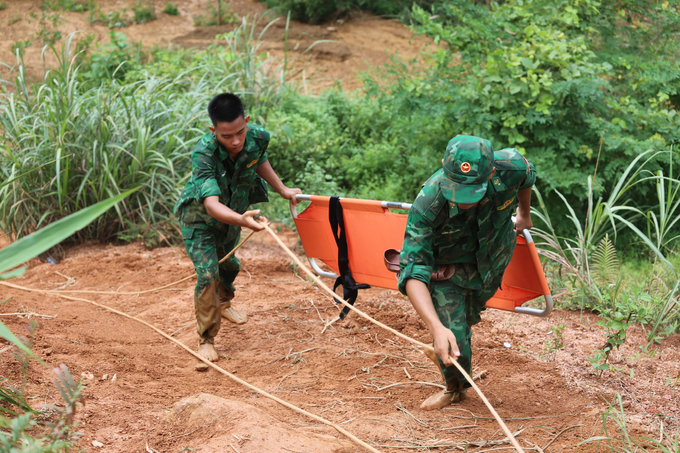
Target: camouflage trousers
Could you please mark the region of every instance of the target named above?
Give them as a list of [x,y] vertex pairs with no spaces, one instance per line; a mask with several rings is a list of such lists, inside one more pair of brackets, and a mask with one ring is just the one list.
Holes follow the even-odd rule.
[[218,264],[219,260],[228,254],[239,242],[239,235],[227,241],[227,234],[220,234],[212,230],[193,229],[183,227],[182,232],[185,242],[185,248],[194,265],[197,276],[197,282],[194,294],[194,303],[199,343],[212,343],[220,328],[221,320],[221,309],[230,307],[235,291],[233,283],[241,268],[240,262],[234,254],[222,263]]
[[[463,288],[448,281],[430,281],[430,292],[433,304],[439,319],[445,327],[452,331],[456,338],[460,354],[458,362],[466,372],[470,375],[472,360],[471,341],[472,333],[471,326],[481,321],[480,313],[485,309],[485,304],[495,293],[501,281],[501,279],[491,284],[488,289],[476,290]],[[445,367],[441,360],[437,358],[438,362],[446,383],[447,391],[458,391],[471,386],[455,366]]]

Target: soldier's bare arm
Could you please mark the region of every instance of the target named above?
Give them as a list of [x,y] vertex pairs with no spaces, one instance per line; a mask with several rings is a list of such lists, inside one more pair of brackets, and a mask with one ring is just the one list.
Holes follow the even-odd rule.
[[533,225],[530,212],[532,188],[528,188],[518,191],[518,198],[519,204],[517,208],[515,227],[516,233],[521,233],[525,229],[531,229]]
[[455,336],[452,331],[445,327],[440,321],[436,312],[427,286],[422,281],[415,279],[409,279],[406,283],[406,291],[410,301],[428,328],[434,340],[434,349],[437,356],[441,359],[445,366],[451,366],[457,359],[460,355]]
[[258,165],[256,170],[257,174],[265,180],[281,197],[290,201],[293,206],[297,206],[299,202],[294,195],[303,193],[299,188],[289,188],[285,186],[273,169],[269,161],[268,160]]
[[259,209],[247,211],[243,214],[239,214],[221,203],[218,196],[210,196],[205,198],[203,202],[207,213],[213,218],[225,224],[236,225],[249,228],[255,231],[260,231],[264,229],[263,224],[268,224],[268,219],[261,217],[259,222],[254,219],[255,216],[259,215],[260,211]]

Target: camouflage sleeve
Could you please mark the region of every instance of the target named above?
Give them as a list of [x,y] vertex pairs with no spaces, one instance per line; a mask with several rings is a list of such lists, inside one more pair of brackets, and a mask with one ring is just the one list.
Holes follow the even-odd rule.
[[201,148],[203,143],[199,143],[192,157],[192,180],[196,189],[195,196],[197,201],[201,202],[207,197],[221,194],[221,190],[218,185],[215,175],[216,168],[216,164],[213,156],[206,153]]
[[427,285],[429,285],[434,263],[433,249],[434,233],[434,229],[432,223],[425,215],[418,211],[414,205],[411,209],[408,217],[404,241],[400,257],[400,276],[398,282],[398,288],[401,293],[406,295],[405,285],[408,279],[416,279],[421,281]]
[[530,188],[535,184],[536,178],[536,171],[532,163],[527,160],[519,151],[514,148],[505,148],[494,153],[496,164],[496,169],[506,174],[504,181],[507,185],[515,187],[519,190]]
[[536,181],[536,171],[534,165],[529,161],[525,159],[526,165],[528,165],[529,170],[523,184],[520,185],[519,190],[522,190],[533,187]]

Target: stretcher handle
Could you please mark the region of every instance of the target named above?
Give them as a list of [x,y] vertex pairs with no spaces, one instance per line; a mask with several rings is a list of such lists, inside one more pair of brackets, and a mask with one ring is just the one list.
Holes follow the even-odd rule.
[[[388,209],[395,209],[410,210],[412,205],[411,203],[396,202],[390,201],[381,201],[381,207]],[[296,199],[300,201],[311,201],[312,195],[306,194],[296,194]],[[298,217],[296,207],[291,205],[290,207],[292,215],[294,219]],[[347,197],[339,197],[341,200]],[[325,198],[331,198],[329,197],[322,197]]]

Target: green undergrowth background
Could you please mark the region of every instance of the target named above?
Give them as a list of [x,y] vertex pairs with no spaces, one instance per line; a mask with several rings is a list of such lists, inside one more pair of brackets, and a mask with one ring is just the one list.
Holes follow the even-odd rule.
[[[210,123],[205,110],[210,97],[223,91],[239,92],[253,121],[273,133],[267,156],[288,187],[300,187],[306,193],[412,202],[424,181],[439,167],[448,140],[459,133],[489,138],[496,149],[515,147],[536,165],[538,176],[533,202],[536,238],[553,294],[562,294],[559,307],[599,313],[604,333],[603,346],[587,357],[597,373],[623,373],[608,362],[609,354],[625,341],[627,329],[634,323],[644,326],[648,342],[639,353],[654,356],[653,344],[680,329],[679,285],[680,183],[678,176],[680,129],[680,15],[677,2],[644,0],[511,0],[507,1],[421,0],[415,2],[347,0],[263,0],[269,6],[302,21],[346,21],[357,8],[400,19],[438,44],[414,61],[398,60],[363,74],[364,89],[349,94],[337,86],[317,95],[306,95],[301,81],[290,78],[288,59],[276,61],[260,48],[259,31],[271,18],[250,17],[207,49],[149,48],[128,41],[124,33],[112,30],[108,44],[98,47],[86,33],[67,36],[44,49],[57,57],[58,65],[37,81],[26,81],[20,42],[16,46],[16,61],[3,63],[14,70],[0,86],[0,230],[13,238],[23,237],[57,220],[132,189],[138,190],[79,232],[70,240],[142,241],[149,247],[182,243],[172,208],[190,173],[190,151]],[[270,219],[292,226],[288,205],[272,192],[270,203],[259,206]],[[49,2],[52,10],[73,9],[74,2]],[[565,346],[556,341],[548,347],[550,354]],[[642,451],[651,444],[640,441]]]

